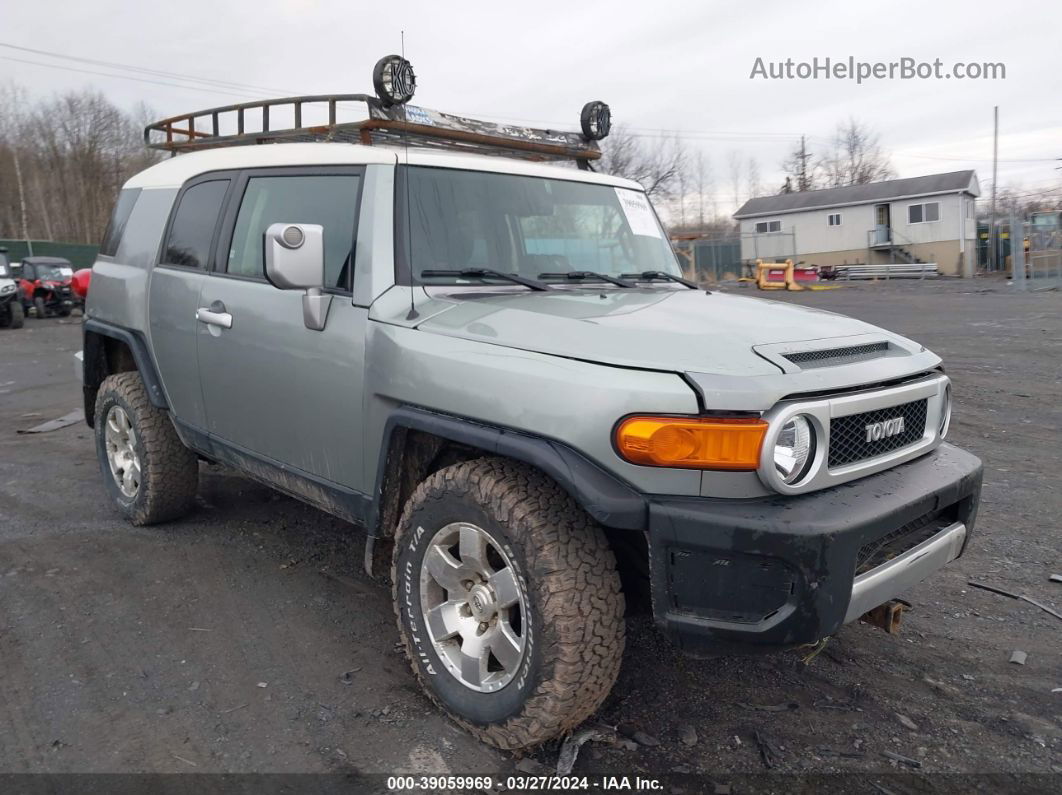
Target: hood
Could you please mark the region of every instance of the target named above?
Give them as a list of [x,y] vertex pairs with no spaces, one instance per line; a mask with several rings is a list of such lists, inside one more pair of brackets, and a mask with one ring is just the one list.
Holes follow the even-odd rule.
[[514,348],[619,366],[675,372],[692,372],[734,376],[777,375],[789,371],[787,360],[771,353],[780,345],[784,351],[833,347],[823,341],[851,337],[861,341],[887,341],[894,356],[918,353],[922,347],[867,323],[826,311],[767,300],[699,290],[675,290],[663,288],[595,290],[559,290],[548,292],[490,293],[471,291],[445,296],[452,305],[417,325],[421,330]]

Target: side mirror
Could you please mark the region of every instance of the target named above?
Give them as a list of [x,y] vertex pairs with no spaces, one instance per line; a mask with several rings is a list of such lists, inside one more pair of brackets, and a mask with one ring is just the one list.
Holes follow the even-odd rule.
[[323,226],[315,224],[274,223],[265,230],[263,247],[266,279],[278,289],[289,290],[304,290],[303,301],[304,324],[310,330],[324,330],[332,296],[322,292],[324,280],[324,247]]

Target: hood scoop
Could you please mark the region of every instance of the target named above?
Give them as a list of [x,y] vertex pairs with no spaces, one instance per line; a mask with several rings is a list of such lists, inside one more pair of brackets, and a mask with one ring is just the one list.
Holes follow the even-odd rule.
[[753,349],[757,354],[778,366],[785,374],[845,367],[879,360],[908,357],[923,352],[924,348],[916,343],[885,331],[872,333],[778,343],[754,345]]
[[822,367],[837,366],[872,360],[889,354],[890,344],[886,340],[858,345],[852,345],[822,349],[797,351],[781,354],[786,359],[803,370]]

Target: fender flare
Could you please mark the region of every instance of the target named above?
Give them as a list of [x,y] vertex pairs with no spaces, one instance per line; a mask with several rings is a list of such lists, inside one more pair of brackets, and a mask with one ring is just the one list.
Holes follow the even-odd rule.
[[374,494],[368,524],[369,534],[380,536],[381,504],[388,459],[397,428],[421,431],[495,455],[523,462],[539,469],[560,485],[599,523],[607,527],[628,530],[645,530],[648,526],[648,500],[631,485],[605,470],[578,451],[559,441],[503,427],[487,425],[476,421],[412,406],[400,406],[393,410],[387,421],[380,450]]
[[85,376],[84,382],[86,390],[99,383],[89,378],[88,368],[93,365],[89,363],[98,361],[93,354],[95,346],[90,340],[89,334],[91,333],[121,341],[130,349],[151,403],[158,408],[168,410],[169,406],[156,369],[145,339],[141,332],[112,324],[93,318],[85,320],[83,327],[85,354],[84,358]]

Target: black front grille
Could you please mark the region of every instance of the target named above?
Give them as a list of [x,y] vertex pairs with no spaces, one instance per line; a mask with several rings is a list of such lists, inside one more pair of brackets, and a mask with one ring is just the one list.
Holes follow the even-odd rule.
[[[921,439],[925,431],[928,400],[924,399],[892,407],[833,419],[830,423],[830,446],[828,463],[830,467],[837,467],[875,457],[907,446]],[[873,431],[868,442],[868,427],[882,422],[888,428],[890,421],[903,419],[903,431],[875,439]]]
[[888,342],[883,341],[873,343],[835,348],[809,351],[801,351],[782,355],[793,364],[801,364],[806,367],[829,366],[852,363],[858,361],[876,358],[886,352],[889,346]]

